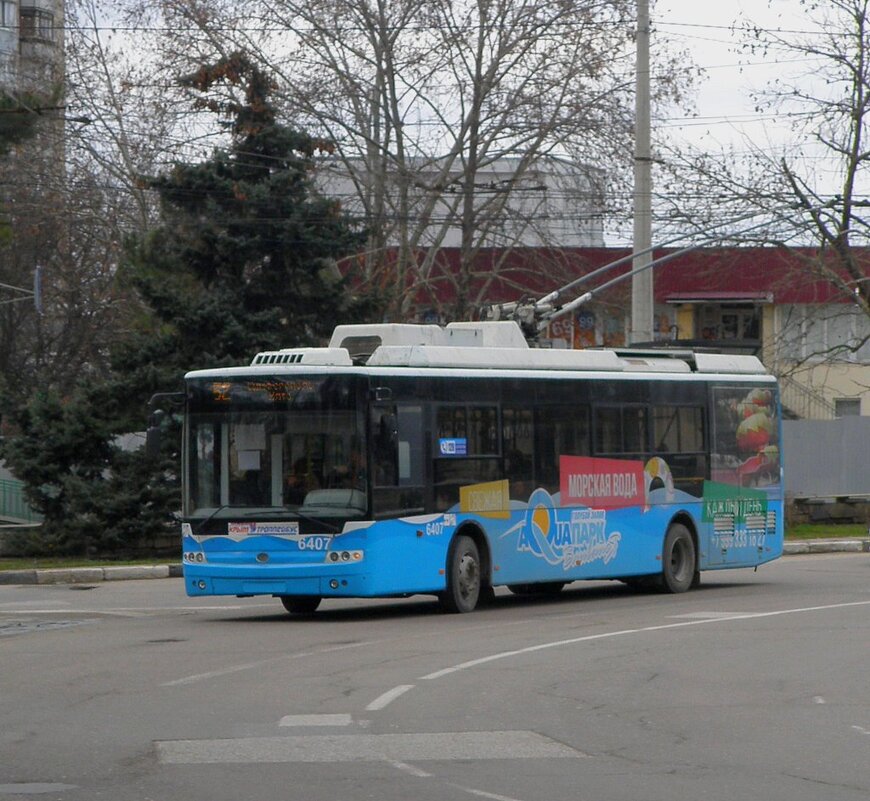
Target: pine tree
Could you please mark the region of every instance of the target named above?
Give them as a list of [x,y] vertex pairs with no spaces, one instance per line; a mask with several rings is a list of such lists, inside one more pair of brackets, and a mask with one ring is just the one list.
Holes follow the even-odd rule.
[[[357,253],[363,242],[362,233],[353,229],[336,201],[317,196],[312,189],[313,157],[317,149],[329,149],[329,145],[279,123],[269,97],[273,87],[264,74],[241,54],[235,54],[184,79],[185,84],[204,94],[198,104],[230,119],[230,146],[198,164],[181,164],[150,183],[160,193],[165,223],[135,247],[128,274],[146,302],[158,327],[149,333],[149,363],[177,366],[182,369],[248,359],[258,350],[316,343],[329,335],[337,319],[359,319],[369,313],[369,305],[351,299],[336,267],[337,261]],[[220,84],[244,87],[244,100],[215,100],[210,93]]]
[[[317,196],[312,184],[315,151],[328,145],[280,123],[269,97],[273,88],[266,75],[239,53],[200,70],[183,81],[200,95],[196,104],[229,119],[230,145],[199,163],[180,163],[165,174],[145,180],[160,196],[163,222],[140,240],[130,242],[120,278],[142,298],[142,312],[138,326],[112,348],[110,377],[101,383],[81,383],[64,397],[40,392],[13,415],[3,455],[27,486],[28,498],[45,517],[43,542],[57,552],[127,551],[166,527],[179,504],[179,436],[164,438],[166,448],[159,466],[114,444],[116,436],[143,428],[151,393],[179,391],[187,369],[248,362],[258,350],[317,343],[340,321],[357,321],[371,315],[371,303],[351,297],[335,263],[356,253],[363,241],[335,201]],[[244,99],[215,99],[216,88],[242,90]],[[41,447],[47,441],[57,442],[56,448]]]

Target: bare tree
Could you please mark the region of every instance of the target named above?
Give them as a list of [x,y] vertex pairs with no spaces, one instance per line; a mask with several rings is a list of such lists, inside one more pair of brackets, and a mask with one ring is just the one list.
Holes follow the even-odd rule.
[[[810,64],[810,69],[797,80],[775,85],[758,98],[770,109],[793,120],[794,131],[803,146],[782,155],[777,173],[780,194],[798,213],[798,224],[811,234],[823,253],[815,265],[820,273],[849,297],[870,317],[870,263],[857,257],[854,246],[867,245],[870,240],[866,209],[867,180],[870,173],[870,21],[868,0],[801,0],[812,29],[806,33],[756,31],[757,48],[782,58],[800,59]],[[818,169],[819,155],[824,159],[824,169]]]
[[41,268],[41,313],[37,312],[32,298],[0,304],[0,393],[11,408],[37,391],[52,385],[67,393],[80,378],[101,373],[105,368],[107,350],[123,317],[123,294],[116,281],[117,244],[106,232],[116,220],[113,205],[90,175],[68,174],[63,188],[29,185],[19,169],[18,176],[22,182],[13,202],[8,205],[9,238],[0,248],[0,280],[17,286],[32,287],[35,268]]
[[661,239],[681,238],[701,244],[778,247],[788,271],[780,278],[782,291],[803,287],[805,302],[776,305],[765,335],[764,358],[783,380],[784,393],[792,392],[792,408],[814,409],[810,416],[831,416],[833,396],[858,397],[870,384],[870,233],[867,214],[870,171],[870,18],[870,0],[801,0],[802,24],[784,29],[765,29],[746,19],[737,23],[747,58],[778,63],[782,74],[753,95],[757,111],[790,125],[779,142],[746,139],[725,152],[700,152],[661,145],[663,167],[659,201],[659,230]]
[[118,221],[129,230],[145,231],[154,219],[154,200],[143,185],[142,176],[155,174],[181,152],[194,136],[184,124],[190,117],[189,110],[180,108],[181,94],[174,76],[167,74],[155,56],[154,42],[161,35],[138,22],[133,26],[128,18],[128,5],[120,0],[68,0],[66,59],[68,117],[72,120],[67,129],[68,159],[96,176],[119,209]]
[[803,71],[778,79],[755,96],[756,108],[791,122],[792,139],[778,147],[765,149],[760,143],[747,141],[748,155],[667,151],[666,159],[674,172],[670,208],[661,203],[666,221],[689,237],[719,230],[724,240],[736,243],[804,247],[795,253],[807,273],[828,282],[870,319],[870,260],[865,249],[870,243],[867,193],[870,177],[870,0],[803,0],[805,31],[763,29],[745,24],[750,39],[745,46],[751,56],[804,65]]
[[[628,179],[631,160],[634,3],[629,0],[351,0],[243,0],[233,3],[166,0],[160,6],[172,29],[199,30],[182,52],[200,57],[203,49],[243,48],[275,73],[289,114],[302,127],[336,144],[335,154],[324,162],[324,190],[350,194],[346,207],[365,218],[371,235],[360,269],[364,281],[391,292],[390,316],[401,319],[410,313],[416,293],[451,283],[452,316],[466,317],[481,300],[493,276],[506,269],[510,247],[526,243],[538,247],[563,244],[567,228],[571,244],[593,241],[601,219],[590,220],[590,209],[602,207],[605,181],[617,188]],[[674,62],[667,62],[657,86],[659,99],[677,97],[685,84]],[[457,269],[444,270],[438,255],[448,245],[459,249]],[[481,251],[494,248],[501,254],[481,268]],[[554,214],[568,215],[559,236],[554,233]],[[172,42],[167,58],[182,51]]]
[[118,15],[121,3],[96,0],[68,0],[64,47],[66,83],[51,108],[39,117],[34,142],[21,145],[20,152],[2,161],[5,229],[0,246],[0,283],[31,288],[36,267],[41,269],[42,314],[38,314],[31,300],[20,301],[6,293],[0,296],[0,381],[11,404],[22,400],[39,387],[72,387],[78,377],[105,371],[109,344],[124,326],[133,324],[137,311],[132,297],[126,295],[118,276],[125,235],[147,230],[153,218],[154,202],[143,187],[142,176],[154,173],[184,142],[174,135],[174,108],[157,88],[158,65],[146,58],[147,44],[140,36],[134,44]]

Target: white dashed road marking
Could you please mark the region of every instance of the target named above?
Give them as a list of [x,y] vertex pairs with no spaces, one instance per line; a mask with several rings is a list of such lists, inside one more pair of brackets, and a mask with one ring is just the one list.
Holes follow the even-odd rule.
[[432,774],[426,772],[412,765],[397,761],[390,761],[389,764],[396,769],[419,778],[431,778]]
[[369,704],[366,708],[367,711],[375,711],[383,709],[390,703],[404,693],[414,688],[415,685],[399,685],[384,693]]
[[284,716],[279,723],[279,727],[339,727],[348,726],[353,722],[351,714],[341,713],[336,714],[301,714]]
[[456,786],[460,789],[470,794],[487,799],[491,799],[491,801],[519,801],[518,799],[474,789],[470,788]]

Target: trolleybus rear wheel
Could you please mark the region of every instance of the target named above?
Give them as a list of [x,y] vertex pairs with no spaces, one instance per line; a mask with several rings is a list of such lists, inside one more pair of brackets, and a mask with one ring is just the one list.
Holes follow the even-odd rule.
[[690,589],[695,579],[697,567],[697,556],[693,536],[685,525],[676,522],[669,527],[665,539],[662,557],[663,566],[662,573],[662,588],[666,591],[672,593],[681,593]]
[[454,613],[463,613],[472,611],[476,607],[481,591],[481,572],[479,551],[474,541],[466,535],[458,535],[452,543],[447,558],[447,589],[439,597],[442,608],[446,611]]
[[282,604],[287,612],[293,614],[311,614],[318,608],[321,602],[321,597],[313,596],[292,596],[286,595],[280,597]]

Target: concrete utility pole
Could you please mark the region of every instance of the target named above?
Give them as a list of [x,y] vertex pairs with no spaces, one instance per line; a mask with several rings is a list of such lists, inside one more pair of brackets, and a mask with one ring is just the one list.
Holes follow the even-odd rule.
[[653,337],[653,269],[643,269],[652,262],[651,199],[652,190],[651,169],[650,123],[650,80],[649,47],[650,27],[649,0],[637,0],[636,78],[636,124],[635,139],[633,251],[635,255],[632,261],[632,291],[630,344],[652,341]]

